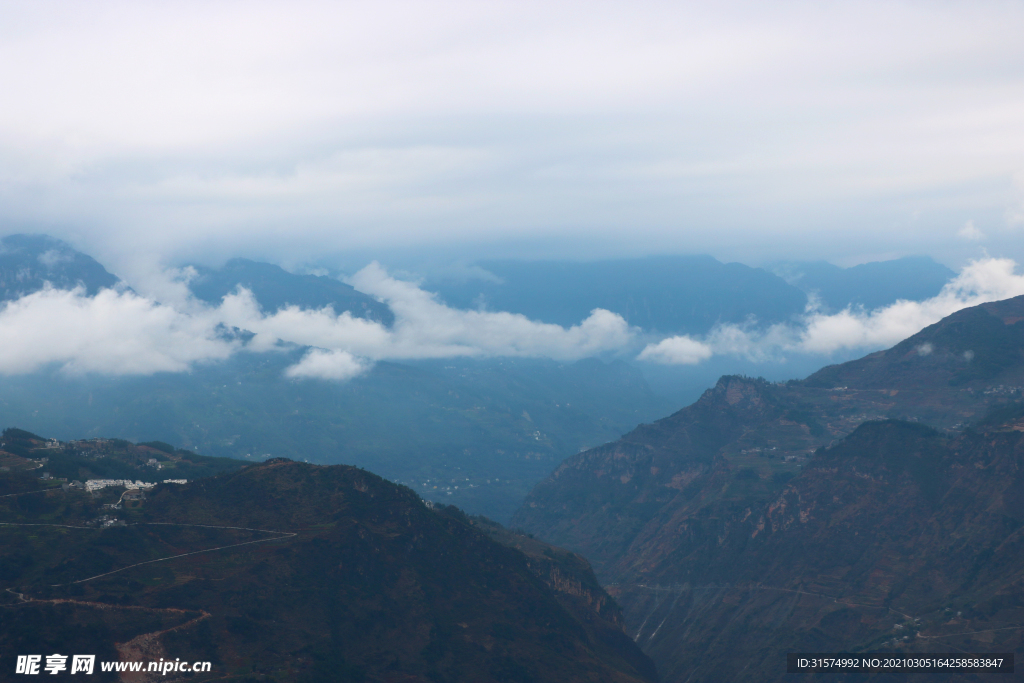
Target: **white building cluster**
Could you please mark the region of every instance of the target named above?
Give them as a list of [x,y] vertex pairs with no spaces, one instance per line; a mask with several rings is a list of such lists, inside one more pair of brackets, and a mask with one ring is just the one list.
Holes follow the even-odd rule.
[[155,487],[156,483],[151,483],[139,481],[134,481],[123,479],[90,479],[85,482],[85,487],[87,491],[93,491],[112,486],[122,486],[127,489],[146,489]]
[[[90,479],[85,482],[85,489],[90,492],[112,486],[122,486],[128,490],[135,489],[149,489],[155,487],[157,483],[143,482],[138,480],[134,481],[123,479]],[[162,482],[166,484],[187,484],[187,479],[167,479]]]

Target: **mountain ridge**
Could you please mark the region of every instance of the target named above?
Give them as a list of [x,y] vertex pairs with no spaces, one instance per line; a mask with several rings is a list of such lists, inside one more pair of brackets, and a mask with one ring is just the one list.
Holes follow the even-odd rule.
[[189,281],[189,289],[197,299],[215,305],[219,304],[223,297],[242,287],[250,290],[265,311],[272,313],[290,305],[308,309],[319,309],[329,306],[338,314],[348,310],[353,316],[379,322],[389,327],[395,322],[394,314],[387,305],[339,280],[325,275],[295,274],[273,264],[235,257],[219,268],[192,265],[198,275]]
[[59,289],[72,289],[81,285],[89,296],[93,296],[101,289],[116,287],[123,284],[118,277],[108,272],[101,264],[91,257],[74,249],[63,241],[44,235],[15,234],[0,238],[0,301],[11,301],[41,289],[48,283]]
[[[618,441],[569,457],[535,488],[511,522],[543,539],[587,556],[603,582],[623,606],[629,629],[655,661],[665,680],[744,680],[729,662],[726,645],[738,647],[740,636],[714,636],[713,624],[759,622],[783,603],[754,601],[749,590],[774,566],[778,593],[799,597],[801,591],[843,598],[843,591],[809,590],[803,585],[818,580],[807,557],[840,558],[817,574],[844,576],[842,543],[868,551],[863,542],[880,524],[909,548],[927,524],[953,524],[957,504],[985,508],[993,498],[1005,506],[1010,519],[1017,520],[1016,487],[1024,485],[1016,471],[1021,456],[1019,400],[1024,394],[1024,296],[962,310],[885,351],[819,371],[805,380],[780,383],[727,375],[691,406],[649,425],[642,425]],[[757,678],[776,681],[777,671],[764,653],[843,651],[850,641],[829,637],[819,622],[828,612],[820,605],[773,637],[767,630],[748,636],[759,653]],[[918,550],[943,577],[947,599],[967,601],[958,572],[964,561],[948,559],[953,550],[934,536]],[[1004,544],[1024,525],[1022,517],[1008,526],[964,522],[962,533]],[[886,580],[875,592],[886,609],[897,609],[907,586]],[[870,523],[871,496],[880,496],[907,513]],[[1012,571],[968,592],[976,598],[991,601],[1000,581],[1015,585],[1021,578]],[[805,539],[799,529],[811,529],[816,509],[827,509],[834,522]],[[988,434],[1001,444],[990,456],[1006,473],[990,477],[982,453],[990,442]],[[853,630],[846,635],[866,648],[879,633]],[[978,568],[986,547],[974,546],[962,551]],[[928,453],[928,458],[904,457],[885,444],[891,441],[910,453]],[[864,603],[862,583],[844,587]],[[917,597],[915,609],[931,608],[934,598]],[[881,490],[859,488],[864,481],[880,483]],[[794,559],[780,571],[776,561],[782,556]],[[851,453],[853,469],[838,456]],[[648,624],[658,624],[656,639]],[[661,599],[671,594],[670,609]]]

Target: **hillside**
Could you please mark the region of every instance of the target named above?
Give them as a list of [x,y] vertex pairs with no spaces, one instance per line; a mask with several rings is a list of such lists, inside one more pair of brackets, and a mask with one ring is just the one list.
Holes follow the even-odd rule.
[[[773,587],[795,590],[825,576],[846,576],[844,566],[807,566],[801,552],[839,562],[838,547],[849,546],[836,523],[825,524],[811,541],[795,534],[810,518],[766,534],[763,527],[783,508],[791,510],[832,490],[854,491],[832,476],[871,477],[873,451],[883,449],[886,434],[922,434],[923,464],[898,466],[926,480],[933,463],[946,470],[928,488],[921,510],[886,516],[890,534],[908,544],[924,528],[910,520],[959,514],[970,495],[979,510],[987,508],[1013,480],[962,458],[977,457],[984,444],[969,427],[988,414],[1011,416],[1024,389],[1024,297],[963,310],[886,351],[818,372],[804,381],[776,384],[739,377],[725,377],[693,405],[650,425],[643,425],[619,440],[568,458],[533,491],[512,522],[543,539],[588,556],[605,585],[612,584],[624,608],[628,627],[654,659],[665,680],[681,680],[694,662],[689,628],[701,612],[699,628],[711,628],[736,599],[728,587],[756,583],[774,559],[787,558],[785,568],[774,564]],[[868,494],[836,493],[834,519],[859,520],[849,532],[871,538],[876,506],[912,504],[914,498],[898,487],[873,500]],[[766,677],[772,665],[765,658],[788,637],[798,643],[802,627],[791,623],[771,638],[751,637],[751,647],[760,647]],[[991,455],[1012,472],[1019,454],[1013,424],[993,429],[1007,441]],[[946,566],[951,548],[933,538],[917,551],[935,566]],[[932,596],[962,597],[963,577],[929,578],[944,588]],[[878,590],[878,604],[895,608],[904,597],[888,583]],[[851,452],[869,460],[849,471],[825,464]],[[651,614],[666,594],[687,607]],[[963,488],[948,489],[969,466],[982,480],[961,482]],[[722,638],[706,656],[712,661],[732,641]],[[986,551],[974,546],[950,568]],[[684,601],[699,594],[711,601],[698,607]],[[1007,511],[1006,534],[1021,527]],[[881,427],[862,427],[866,422],[895,419]],[[949,502],[944,512],[927,512],[941,502]],[[659,623],[657,639],[647,628],[647,623]],[[848,564],[867,551],[851,551]],[[978,590],[1002,590],[998,582]]]
[[0,238],[0,302],[13,300],[43,288],[47,282],[57,289],[72,289],[80,284],[90,296],[96,294],[100,289],[113,287],[121,281],[91,257],[75,250],[62,241],[43,235],[29,235],[17,234]]
[[871,354],[861,359],[839,365],[826,367],[807,378],[801,385],[808,387],[826,387],[847,386],[858,389],[892,389],[917,391],[943,397],[943,401],[952,405],[958,403],[957,394],[979,390],[991,390],[993,386],[1018,387],[1024,383],[1024,296],[1007,300],[988,303],[962,310],[928,327],[890,349]]
[[562,550],[559,564],[569,580],[562,588],[585,585],[591,598],[606,608],[589,610],[588,620],[562,606],[557,591],[532,570],[524,553],[496,542],[455,509],[427,507],[414,493],[362,470],[344,466],[323,467],[276,459],[184,485],[162,484],[149,491],[137,508],[103,509],[116,492],[52,491],[0,497],[4,562],[0,646],[6,652],[94,652],[101,661],[157,660],[161,657],[213,662],[212,672],[188,680],[365,681],[650,681],[651,665],[624,633],[612,638],[618,612],[584,563],[570,561]]
[[[1024,646],[1024,477],[1019,466],[1024,455],[1024,421],[1019,420],[951,438],[916,424],[896,421],[866,423],[837,445],[816,455],[773,499],[752,506],[749,499],[722,500],[714,511],[679,511],[632,547],[633,564],[621,574],[630,577],[611,589],[627,608],[627,620],[640,645],[657,663],[664,680],[785,681],[785,652],[1013,652]],[[966,675],[941,680],[976,680]]]
[[425,288],[439,293],[448,304],[460,308],[485,308],[524,314],[530,318],[565,326],[577,324],[595,308],[603,308],[619,314],[632,325],[654,332],[678,334],[703,334],[719,323],[746,323],[751,316],[766,324],[785,321],[803,311],[807,300],[804,293],[769,272],[737,263],[722,263],[709,256],[665,256],[586,263],[563,261],[484,261],[477,265],[491,275],[486,279],[459,280],[436,278],[425,283]]
[[394,315],[387,305],[332,277],[291,273],[274,264],[234,258],[219,268],[194,266],[198,276],[189,282],[189,287],[195,298],[217,306],[223,297],[241,287],[250,290],[265,312],[272,313],[290,305],[306,309],[320,309],[330,305],[337,314],[347,310],[354,316],[380,322],[389,326],[394,323]]
[[45,438],[17,428],[6,428],[0,436],[0,466],[6,466],[11,471],[38,471],[56,479],[72,480],[103,479],[126,479],[148,481],[157,481],[165,479],[195,479],[241,468],[245,464],[235,459],[210,457],[179,449],[158,441],[136,444],[119,439],[98,438],[63,442]]
[[871,309],[887,306],[901,299],[919,301],[936,296],[945,284],[955,277],[955,272],[927,257],[920,256],[865,263],[847,268],[843,268],[824,261],[810,262],[785,262],[774,264],[768,269],[810,296],[814,296],[826,311],[838,311],[850,306]]

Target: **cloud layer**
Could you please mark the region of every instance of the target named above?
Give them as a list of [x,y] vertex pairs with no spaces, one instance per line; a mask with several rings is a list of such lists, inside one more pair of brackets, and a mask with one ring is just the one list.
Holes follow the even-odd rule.
[[240,348],[239,342],[225,338],[213,317],[188,315],[134,294],[106,288],[93,297],[86,296],[84,289],[62,290],[47,288],[7,303],[0,310],[0,374],[27,374],[49,364],[58,364],[68,373],[147,374],[163,371],[176,372],[188,370],[195,362],[225,359]]
[[899,301],[887,307],[871,310],[849,308],[831,316],[810,311],[798,323],[773,325],[766,329],[728,325],[718,326],[702,340],[686,336],[672,337],[647,345],[639,355],[639,359],[668,364],[696,364],[715,355],[741,355],[755,361],[781,358],[785,353],[806,353],[826,355],[839,351],[853,349],[873,350],[890,346],[953,313],[967,307],[1024,294],[1024,275],[1016,273],[1016,264],[1013,260],[988,258],[971,262],[933,298],[921,302]]
[[0,220],[21,225],[75,226],[51,229],[121,271],[143,251],[193,259],[227,254],[308,259],[328,250],[435,244],[547,241],[553,256],[703,250],[732,258],[794,258],[924,251],[963,258],[958,228],[972,217],[990,246],[1020,258],[1021,205],[1011,177],[1024,171],[1024,7],[1015,2],[919,3],[867,0],[853,4],[732,0],[717,3],[497,2],[383,0],[371,3],[312,0],[200,3],[187,0],[74,2],[0,3],[0,62],[18,67],[0,70]]
[[[217,308],[188,299],[179,309],[127,292],[105,290],[90,298],[80,289],[67,291],[48,288],[7,304],[0,311],[0,373],[21,375],[55,363],[68,373],[138,374],[184,371],[197,362],[221,360],[239,351],[271,352],[286,345],[313,347],[300,362],[286,371],[288,377],[345,380],[367,371],[376,360],[459,357],[523,356],[572,360],[629,347],[635,335],[621,316],[597,308],[578,325],[569,328],[533,321],[516,313],[452,310],[412,283],[395,279],[375,262],[358,272],[351,280],[355,287],[388,303],[397,317],[392,328],[331,309],[302,309],[293,306],[265,315],[250,291],[242,289],[225,297]],[[232,330],[242,330],[253,334],[245,343]]]
[[[0,307],[0,374],[24,374],[57,364],[64,372],[121,375],[186,371],[197,363],[223,360],[238,352],[274,352],[283,348],[310,347],[301,360],[286,370],[287,377],[345,380],[366,372],[377,360],[461,357],[543,357],[568,361],[604,353],[630,354],[640,342],[641,333],[616,314],[598,308],[577,325],[567,328],[531,320],[515,313],[451,309],[412,282],[396,279],[374,262],[350,278],[355,287],[386,302],[396,315],[392,328],[328,308],[302,309],[292,306],[270,314],[263,312],[250,291],[241,289],[225,297],[215,308],[190,299],[172,306],[125,291],[107,289],[90,298],[82,289],[64,290],[46,288]],[[1011,260],[990,258],[972,262],[934,298],[919,302],[900,301],[879,310],[848,309],[829,316],[810,310],[799,321],[767,327],[720,325],[703,338],[675,336],[648,343],[637,356],[640,361],[691,366],[717,355],[734,355],[757,361],[777,361],[792,353],[827,356],[838,351],[884,349],[964,307],[1024,294],[1024,278]]]

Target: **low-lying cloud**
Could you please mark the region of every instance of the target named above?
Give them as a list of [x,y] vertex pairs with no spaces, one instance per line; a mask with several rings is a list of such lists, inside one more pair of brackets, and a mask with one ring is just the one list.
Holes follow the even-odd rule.
[[240,348],[240,342],[226,337],[215,319],[209,316],[191,316],[128,291],[102,290],[93,297],[86,296],[84,289],[64,290],[47,288],[7,303],[0,311],[0,374],[27,374],[50,364],[57,364],[68,373],[147,374],[164,371],[177,372],[188,370],[195,362],[225,359]]
[[[327,307],[320,309],[283,308],[273,313],[263,312],[252,293],[242,288],[224,297],[217,307],[191,299],[165,304],[127,290],[106,289],[91,297],[81,288],[72,290],[44,289],[5,304],[0,309],[0,374],[25,374],[53,365],[70,374],[131,375],[187,371],[198,363],[223,360],[239,352],[271,352],[298,347],[309,347],[300,361],[286,369],[287,377],[346,380],[366,372],[376,361],[429,358],[518,356],[572,360],[604,353],[629,353],[641,337],[620,315],[598,308],[578,324],[567,328],[506,312],[452,309],[416,284],[394,278],[374,262],[351,277],[352,286],[389,304],[396,317],[392,328]],[[827,355],[841,351],[884,348],[965,307],[1024,294],[1024,279],[1013,260],[989,258],[972,262],[935,297],[921,302],[901,301],[879,309],[850,308],[831,315],[810,310],[797,322],[768,326],[719,325],[702,338],[675,335],[649,344],[638,354],[638,360],[677,365],[696,365],[716,355],[734,355],[757,361],[777,361],[792,353]]]
[[[392,328],[330,308],[306,309],[290,306],[271,314],[264,313],[252,293],[242,288],[224,298],[218,307],[205,306],[192,299],[179,307],[160,303],[133,293],[105,290],[90,298],[81,290],[45,289],[7,304],[0,312],[0,374],[22,374],[56,363],[67,373],[142,374],[185,371],[198,362],[222,360],[239,351],[268,352],[297,345],[311,348],[299,362],[286,370],[287,377],[345,380],[367,371],[375,361],[389,359],[515,356],[572,360],[629,347],[635,334],[620,315],[596,308],[583,322],[568,328],[531,320],[522,315],[504,312],[470,311],[449,308],[413,283],[395,279],[375,262],[352,277],[355,287],[388,303],[396,315]],[[235,329],[253,333],[247,342],[227,331]]]
[[696,364],[715,355],[740,355],[756,361],[779,359],[786,353],[806,353],[826,355],[845,350],[886,348],[959,310],[989,301],[1004,299],[1024,294],[1024,275],[1016,274],[1016,263],[1009,259],[988,258],[971,262],[933,298],[918,302],[901,300],[882,308],[870,310],[850,307],[836,314],[826,314],[810,311],[798,323],[773,325],[764,330],[753,326],[723,325],[716,327],[703,340],[687,336],[671,337],[646,346],[637,358],[667,364]]

